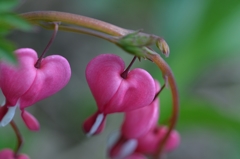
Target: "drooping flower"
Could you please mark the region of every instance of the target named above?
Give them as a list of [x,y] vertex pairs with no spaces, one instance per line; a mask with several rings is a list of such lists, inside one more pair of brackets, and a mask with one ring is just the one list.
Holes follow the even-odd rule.
[[[150,130],[154,128],[157,123],[159,116],[159,100],[157,97],[151,104],[142,108],[132,111],[127,112],[125,113],[125,117],[122,125],[120,133],[115,135],[111,137],[110,142],[109,144],[108,142],[108,153],[111,158],[116,159],[122,159],[132,154],[136,149],[138,145],[138,139],[147,134]],[[157,80],[156,82],[155,80],[155,93],[157,93],[160,89],[160,85]]]
[[[141,108],[148,105],[153,101],[155,93],[155,84],[153,79],[151,75],[146,71],[142,69],[138,68],[129,71],[126,78],[124,78],[120,75],[124,72],[125,66],[124,62],[119,56],[112,54],[101,54],[90,61],[86,69],[86,78],[91,91],[95,99],[98,109],[97,113],[88,119],[89,120],[93,121],[100,118],[102,119],[102,121],[98,120],[99,123],[91,122],[91,125],[86,124],[87,120],[84,124],[84,127],[90,127],[90,128],[94,125],[103,125],[101,124],[105,119],[105,115],[118,112],[126,112]],[[93,131],[92,131],[89,135],[97,134]],[[97,127],[95,130],[99,130]],[[85,130],[85,132],[90,132],[88,131]]]
[[19,107],[22,112],[22,117],[25,123],[30,130],[37,130],[39,127],[36,119],[30,114],[23,109],[30,106],[41,100],[50,96],[54,94],[63,88],[68,82],[70,78],[71,74],[70,66],[68,62],[64,57],[57,55],[52,55],[42,59],[40,67],[36,69],[35,65],[38,59],[37,53],[33,49],[27,48],[22,48],[15,51],[18,60],[18,64],[15,66],[3,61],[0,62],[0,86],[5,97],[5,102],[1,108],[2,112],[0,112],[0,125],[3,126],[9,123],[12,119],[15,113],[16,107]]
[[30,159],[27,155],[23,154],[22,154],[15,156],[14,152],[10,149],[4,149],[0,151],[0,159]]

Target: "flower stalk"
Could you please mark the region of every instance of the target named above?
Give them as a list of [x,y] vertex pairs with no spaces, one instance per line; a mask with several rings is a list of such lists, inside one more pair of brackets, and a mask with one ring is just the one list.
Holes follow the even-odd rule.
[[17,126],[13,120],[10,122],[10,124],[16,135],[17,139],[18,143],[17,141],[17,146],[15,150],[15,158],[17,156],[23,144],[23,139],[21,134]]

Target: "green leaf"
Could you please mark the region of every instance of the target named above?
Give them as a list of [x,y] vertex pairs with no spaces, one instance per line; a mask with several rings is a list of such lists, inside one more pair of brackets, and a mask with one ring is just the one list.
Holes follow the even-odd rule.
[[7,60],[7,61],[12,63],[15,64],[17,63],[17,60],[15,54],[13,53],[15,49],[15,45],[12,43],[8,41],[1,39],[0,40],[0,60]]
[[178,125],[180,129],[185,129],[191,127],[204,127],[213,129],[218,130],[228,130],[234,132],[240,133],[240,122],[239,118],[233,116],[233,115],[226,111],[220,111],[222,110],[215,107],[215,108],[210,104],[199,101],[196,101],[198,100],[185,104],[185,106],[181,107],[180,116]]
[[13,28],[19,29],[24,31],[28,31],[31,30],[32,27],[31,24],[19,16],[15,14],[11,13],[0,13],[0,28],[5,28],[9,27],[10,29]]
[[8,11],[10,10],[16,6],[17,6],[17,5],[19,1],[17,0],[0,0],[0,12],[1,12],[5,11],[3,12]]

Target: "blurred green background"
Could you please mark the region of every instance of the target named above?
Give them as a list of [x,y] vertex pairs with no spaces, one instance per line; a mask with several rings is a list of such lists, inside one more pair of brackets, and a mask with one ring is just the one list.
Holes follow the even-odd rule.
[[[170,47],[170,57],[166,59],[174,72],[179,89],[181,110],[177,130],[181,133],[182,140],[179,148],[167,155],[169,159],[240,159],[240,153],[240,109],[239,105],[240,99],[240,1],[236,0],[145,0],[95,0],[43,0],[39,1],[23,0],[14,11],[18,13],[41,10],[53,10],[73,13],[87,16],[108,22],[124,28],[135,30],[142,29],[146,32],[164,37]],[[114,131],[118,130],[122,119],[122,114],[116,114],[108,116],[106,128],[103,134],[90,138],[85,137],[81,129],[81,124],[85,119],[96,111],[96,106],[85,79],[85,68],[89,60],[102,53],[113,53],[122,57],[128,64],[131,60],[131,56],[109,42],[90,36],[60,31],[47,54],[59,54],[64,56],[69,60],[72,70],[72,76],[68,85],[61,91],[55,95],[38,103],[28,109],[39,121],[41,125],[41,131],[34,133],[27,130],[18,114],[15,118],[25,139],[25,144],[22,151],[28,154],[33,159],[50,159],[54,158],[63,159],[69,158],[94,159],[106,159],[106,141],[109,134]],[[51,36],[52,32],[41,28],[35,27],[33,32],[25,32],[15,31],[7,37],[16,43],[18,48],[30,47],[36,50],[39,54],[43,51]],[[0,149],[7,147],[14,148],[16,139],[11,127],[0,128]],[[165,89],[160,96],[161,102],[161,121],[167,120],[170,114],[171,106],[171,98],[169,89]],[[162,81],[162,76],[156,65],[148,61],[135,62],[134,67],[141,67],[149,71],[155,79]]]

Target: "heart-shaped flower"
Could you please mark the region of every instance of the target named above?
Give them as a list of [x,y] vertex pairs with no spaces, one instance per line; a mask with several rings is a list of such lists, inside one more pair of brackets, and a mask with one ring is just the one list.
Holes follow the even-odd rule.
[[153,79],[151,75],[146,71],[142,69],[138,68],[131,70],[128,74],[126,78],[124,78],[120,75],[124,72],[125,66],[124,62],[119,56],[112,54],[101,54],[90,61],[86,69],[86,77],[88,84],[95,99],[98,107],[99,111],[105,114],[113,113],[118,112],[125,112],[137,109],[148,105],[152,102],[155,95],[155,84]]
[[6,104],[9,106],[15,106],[18,100],[19,100],[20,109],[26,108],[26,107],[30,106],[38,101],[50,96],[62,89],[68,82],[70,78],[71,74],[70,66],[68,62],[64,57],[57,55],[52,55],[47,57],[42,60],[40,68],[37,68],[34,66],[38,59],[37,53],[33,49],[27,48],[23,48],[15,51],[18,61],[18,65],[16,66],[10,64],[2,61],[0,65],[0,85],[3,93],[6,99]]
[[[70,78],[71,74],[70,66],[68,62],[64,57],[57,55],[52,55],[42,59],[40,67],[36,69],[35,65],[38,59],[37,53],[33,49],[27,48],[23,48],[15,51],[18,61],[18,65],[12,65],[4,61],[0,61],[0,86],[4,95],[6,99],[5,104],[3,104],[4,110],[8,109],[8,113],[6,113],[8,120],[2,121],[0,122],[6,123],[6,121],[10,122],[14,114],[14,111],[9,112],[9,108],[19,106],[22,111],[26,108],[41,100],[50,96],[62,89],[68,82]],[[35,119],[28,113],[22,113],[23,118],[28,127],[33,127],[33,122]]]
[[83,127],[84,131],[90,136],[94,134],[100,133],[103,129],[104,124],[106,115],[111,113],[122,112],[126,112],[141,108],[149,104],[153,101],[155,93],[155,84],[153,79],[151,75],[146,71],[140,68],[134,69],[126,74],[126,78],[120,75],[124,72],[125,66],[124,62],[119,56],[111,54],[101,54],[90,61],[86,69],[86,77],[88,84],[95,99],[98,107],[98,111],[84,122]]

